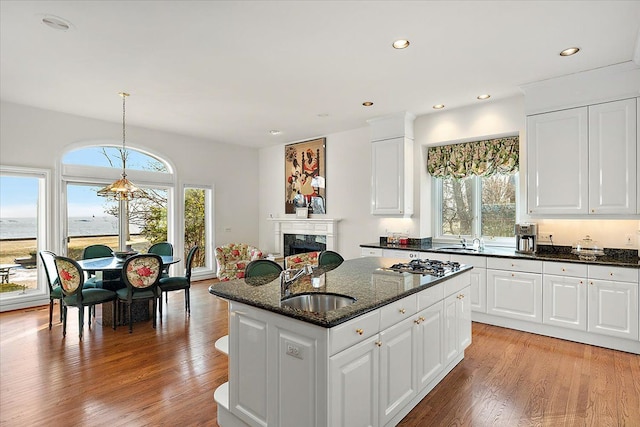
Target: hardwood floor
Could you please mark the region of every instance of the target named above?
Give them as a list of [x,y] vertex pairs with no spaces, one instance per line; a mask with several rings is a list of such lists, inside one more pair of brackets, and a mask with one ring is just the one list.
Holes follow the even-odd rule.
[[[217,426],[213,391],[227,380],[227,357],[214,349],[214,341],[227,333],[227,305],[207,292],[210,281],[192,284],[192,318],[185,317],[183,292],[171,293],[162,320],[155,331],[149,322],[135,324],[132,335],[125,326],[116,330],[98,325],[89,332],[85,328],[84,341],[78,342],[77,310],[71,308],[67,336],[63,340],[61,324],[55,323],[52,331],[48,330],[48,307],[0,313],[0,425],[5,426],[63,425],[68,426],[181,426],[190,425]],[[401,422],[400,426],[640,426],[640,356],[474,323],[472,345],[467,349],[464,360]]]

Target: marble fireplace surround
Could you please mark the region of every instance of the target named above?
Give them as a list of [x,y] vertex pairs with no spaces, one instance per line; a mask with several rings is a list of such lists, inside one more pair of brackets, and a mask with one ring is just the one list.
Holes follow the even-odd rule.
[[275,254],[284,254],[284,234],[295,234],[321,236],[326,236],[326,250],[331,250],[335,251],[337,246],[337,224],[340,220],[339,219],[319,218],[312,218],[302,219],[293,217],[291,218],[269,218],[274,224],[275,246]]

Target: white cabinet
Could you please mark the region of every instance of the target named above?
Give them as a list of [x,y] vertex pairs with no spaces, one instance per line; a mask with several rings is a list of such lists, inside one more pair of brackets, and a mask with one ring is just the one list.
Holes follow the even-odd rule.
[[461,264],[472,265],[473,267],[470,273],[471,286],[469,298],[469,304],[472,311],[486,313],[487,308],[486,303],[487,284],[486,279],[486,257],[473,255],[465,255],[451,254],[451,261],[458,262]]
[[440,300],[439,302],[419,312],[414,320],[417,330],[414,336],[416,341],[415,346],[417,353],[416,362],[418,386],[418,391],[427,386],[444,368],[445,364],[444,355],[444,327],[445,323],[444,314],[444,303]]
[[588,164],[587,107],[582,107],[531,116],[527,117],[527,170],[528,212],[533,215],[550,214],[587,214],[588,185],[587,176]]
[[427,253],[418,251],[413,251],[394,249],[382,249],[382,257],[394,258],[409,259],[422,259],[427,258],[427,255],[432,255]]
[[466,349],[471,342],[471,310],[469,302],[469,293],[470,287],[468,286],[461,291],[447,297],[444,302],[445,330],[444,338],[445,356],[445,366],[456,358],[458,354]]
[[380,248],[374,248],[362,247],[361,250],[361,256],[363,257],[367,257],[371,256],[376,257],[381,257],[382,255],[382,249]]
[[384,425],[403,408],[417,394],[416,355],[414,347],[416,330],[414,320],[409,318],[381,332],[379,336],[380,348],[380,372],[379,379],[380,391],[379,395],[380,401],[380,425]]
[[528,212],[533,215],[560,214],[633,214],[637,212],[638,177],[637,172],[637,102],[635,98],[529,116],[527,120],[528,139],[527,194]]
[[539,323],[542,323],[542,265],[542,261],[514,259],[487,258],[487,314]]
[[329,403],[330,425],[337,427],[364,426],[379,426],[378,412],[379,390],[379,361],[380,357],[378,335],[376,335],[330,358],[329,392]]
[[589,106],[589,213],[602,214],[635,214],[637,207],[636,197],[637,193],[637,180],[636,171],[637,167],[636,104],[636,98]]
[[587,266],[582,264],[551,262],[543,262],[543,323],[582,331],[586,330],[587,320]]
[[400,137],[391,139],[372,142],[372,164],[371,213],[375,215],[398,215],[409,216],[413,214],[413,140],[405,137]]
[[638,270],[605,266],[590,265],[588,269],[589,282],[588,299],[589,314],[588,319],[588,331],[601,334],[635,340],[639,340],[638,282]]

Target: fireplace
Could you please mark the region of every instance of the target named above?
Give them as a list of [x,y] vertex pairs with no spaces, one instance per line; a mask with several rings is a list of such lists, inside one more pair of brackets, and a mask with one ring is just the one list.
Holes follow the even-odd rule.
[[285,256],[305,252],[327,250],[336,250],[337,246],[337,223],[339,220],[334,219],[314,218],[302,219],[291,217],[285,218],[270,218],[269,220],[274,222],[275,244],[275,253]]
[[285,257],[291,255],[308,252],[317,251],[322,251],[326,249],[326,235],[288,234],[283,234],[283,248]]

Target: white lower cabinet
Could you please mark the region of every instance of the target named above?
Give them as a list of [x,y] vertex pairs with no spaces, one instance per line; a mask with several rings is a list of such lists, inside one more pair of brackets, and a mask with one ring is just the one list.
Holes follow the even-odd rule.
[[571,277],[550,275],[545,274],[543,281],[543,293],[544,297],[543,308],[544,316],[543,323],[568,328],[580,330],[586,330],[587,312],[587,291],[586,278]]
[[487,269],[487,313],[489,314],[523,320],[531,322],[542,323],[542,291],[541,274],[531,273],[516,271],[497,270]]
[[421,390],[437,377],[437,375],[445,368],[444,351],[445,324],[444,313],[444,302],[440,301],[418,313],[414,322],[417,326],[417,330],[414,335],[415,343],[415,348],[417,352],[416,362],[417,368],[418,389]]
[[444,302],[445,330],[445,366],[456,358],[458,354],[466,348],[471,342],[471,312],[469,295],[470,291],[470,287],[468,286],[461,291],[447,297]]
[[337,427],[364,426],[379,426],[378,410],[379,392],[379,374],[380,354],[378,344],[380,338],[376,335],[363,341],[358,344],[331,357],[329,364],[329,401],[330,425]]
[[638,279],[638,270],[634,269],[609,267],[605,266],[589,266],[588,303],[589,314],[588,319],[588,331],[601,334],[635,340],[639,339]]
[[487,260],[484,256],[451,254],[451,261],[474,266],[470,273],[471,286],[469,298],[469,302],[472,311],[486,313],[487,309],[486,301],[487,289],[487,281],[486,270]]

